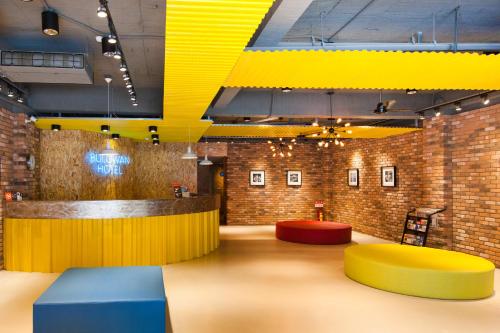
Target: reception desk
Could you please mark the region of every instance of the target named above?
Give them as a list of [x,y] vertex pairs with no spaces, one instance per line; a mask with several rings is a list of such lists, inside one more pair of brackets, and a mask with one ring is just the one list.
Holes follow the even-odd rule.
[[219,246],[219,212],[220,200],[218,196],[201,196],[189,198],[166,200],[115,200],[93,201],[27,201],[7,203],[4,225],[4,243],[5,269],[13,271],[38,272],[61,272],[70,267],[95,267],[149,265],[163,265],[191,259],[207,254]]

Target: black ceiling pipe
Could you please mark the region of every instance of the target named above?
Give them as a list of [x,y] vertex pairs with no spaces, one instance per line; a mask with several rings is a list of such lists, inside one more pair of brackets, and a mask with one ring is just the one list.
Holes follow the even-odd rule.
[[46,10],[42,12],[42,29],[44,34],[50,36],[55,36],[59,34],[59,30],[58,15],[57,13],[51,10]]

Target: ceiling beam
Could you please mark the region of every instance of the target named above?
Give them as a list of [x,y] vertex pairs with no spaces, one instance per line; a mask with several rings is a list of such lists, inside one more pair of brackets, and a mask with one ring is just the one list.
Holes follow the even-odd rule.
[[218,96],[217,100],[214,105],[214,108],[221,109],[223,109],[227,107],[236,96],[239,92],[242,89],[238,88],[221,88],[223,89],[219,96]]
[[301,16],[311,3],[313,0],[282,0],[277,8],[253,44],[253,46],[259,47],[266,46],[274,46],[278,44]]

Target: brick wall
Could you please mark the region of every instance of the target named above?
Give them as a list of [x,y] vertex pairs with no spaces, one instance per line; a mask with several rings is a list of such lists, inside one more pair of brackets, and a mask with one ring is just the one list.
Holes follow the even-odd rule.
[[453,129],[451,143],[452,149],[452,173],[453,227],[453,241],[454,249],[488,258],[500,268],[500,104],[482,109],[454,116],[449,120]]
[[22,192],[26,199],[37,199],[39,195],[38,174],[38,167],[33,171],[28,170],[26,162],[28,154],[33,154],[38,160],[39,131],[31,124],[24,123],[26,118],[24,114],[16,114],[12,113],[7,110],[0,108],[0,194],[2,202],[0,206],[0,269],[3,269],[3,210],[4,192],[9,191]]
[[[323,198],[322,190],[323,180],[321,173],[322,161],[314,144],[299,144],[295,146],[292,158],[273,158],[268,143],[228,143],[227,172],[227,204],[228,224],[274,224],[277,220],[294,218],[311,219],[315,217],[314,200]],[[265,179],[266,185],[262,187],[249,185],[249,170],[265,170]],[[302,187],[287,186],[286,181],[287,170],[302,170]]]
[[[332,148],[331,153],[331,162],[324,162],[333,166],[330,173],[327,173],[327,184],[332,192],[331,199],[331,206],[334,221],[351,224],[355,230],[382,238],[394,241],[399,241],[402,233],[403,222],[407,211],[418,204],[421,196],[422,180],[422,132],[414,132],[408,134],[380,139],[359,139],[348,142],[344,148]],[[397,178],[397,187],[381,187],[381,170],[382,166],[396,166]],[[347,183],[347,173],[350,168],[359,168],[359,187],[350,187]]]

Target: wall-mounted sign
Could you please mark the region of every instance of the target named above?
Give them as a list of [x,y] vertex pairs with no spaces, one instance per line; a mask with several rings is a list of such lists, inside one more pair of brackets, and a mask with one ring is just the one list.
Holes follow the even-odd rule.
[[123,155],[111,150],[107,149],[101,153],[93,151],[86,152],[85,159],[86,163],[91,167],[92,172],[100,176],[121,176],[123,173],[124,166],[129,165],[131,160],[127,155]]

